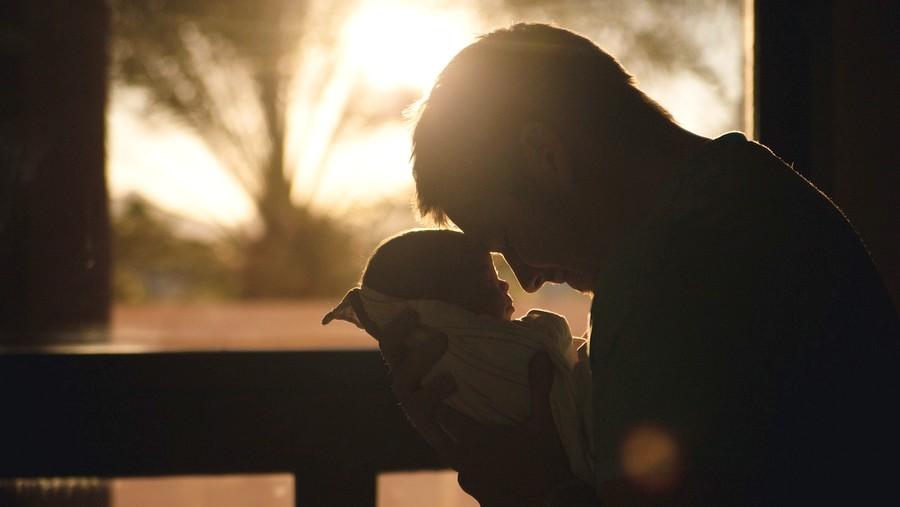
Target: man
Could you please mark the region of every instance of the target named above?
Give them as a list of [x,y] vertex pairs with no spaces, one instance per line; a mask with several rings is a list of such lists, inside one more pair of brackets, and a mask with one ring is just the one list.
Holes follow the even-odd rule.
[[460,485],[485,505],[807,505],[884,502],[897,453],[892,405],[896,402],[900,335],[897,314],[863,245],[839,210],[822,194],[763,147],[734,132],[711,140],[683,130],[660,106],[643,94],[616,60],[579,35],[545,25],[520,24],[488,34],[459,53],[446,67],[421,109],[414,135],[414,172],[420,212],[440,223],[450,220],[490,250],[503,253],[524,289],[535,292],[544,282],[563,283],[594,294],[590,351],[594,382],[596,492],[573,479],[563,460],[546,401],[550,381],[543,358],[533,360],[533,418],[520,429],[483,428],[439,403],[454,387],[450,377],[422,386],[420,380],[444,350],[441,338],[413,352],[402,341],[416,321],[413,315],[378,333],[394,375],[394,390],[418,430],[459,473]]

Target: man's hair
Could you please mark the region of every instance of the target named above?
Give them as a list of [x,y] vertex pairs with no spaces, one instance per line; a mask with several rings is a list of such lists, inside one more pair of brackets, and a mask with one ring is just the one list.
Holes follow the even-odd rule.
[[671,116],[636,87],[634,80],[615,59],[586,38],[566,30],[543,24],[520,24],[485,34],[457,54],[440,74],[428,97],[417,107],[412,158],[419,213],[439,224],[446,223],[445,205],[454,195],[462,192],[475,174],[487,172],[497,185],[507,185],[513,180],[517,140],[521,126],[530,121],[543,122],[569,140],[578,137],[592,141],[601,135],[612,147],[634,135],[650,122],[672,122]]
[[361,284],[389,296],[406,299],[436,299],[458,304],[454,297],[464,270],[476,269],[480,256],[488,254],[479,244],[457,231],[445,229],[418,229],[404,232],[387,239],[378,246],[368,262],[362,277]]

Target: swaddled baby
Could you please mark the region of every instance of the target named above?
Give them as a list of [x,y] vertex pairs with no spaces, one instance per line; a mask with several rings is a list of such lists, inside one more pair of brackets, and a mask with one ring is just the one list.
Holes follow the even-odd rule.
[[[362,328],[366,318],[380,328],[408,309],[415,310],[423,326],[447,335],[447,350],[423,381],[427,381],[441,373],[451,373],[456,383],[456,391],[444,401],[453,408],[483,423],[513,425],[524,423],[530,415],[529,363],[535,352],[542,350],[547,352],[554,366],[554,380],[550,396],[550,405],[559,434],[574,474],[589,484],[594,483],[591,437],[590,372],[583,340],[572,337],[566,319],[551,312],[533,309],[521,319],[511,320],[514,309],[507,282],[498,277],[489,253],[462,233],[448,230],[412,230],[390,238],[377,247],[362,276],[361,287],[352,289],[338,306],[323,319],[323,325],[336,319],[349,321]],[[426,337],[414,333],[410,347]]]

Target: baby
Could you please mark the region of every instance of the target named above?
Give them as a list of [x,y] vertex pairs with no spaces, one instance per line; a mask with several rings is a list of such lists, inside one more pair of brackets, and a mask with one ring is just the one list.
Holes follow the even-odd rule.
[[489,253],[459,231],[433,230],[414,230],[399,234],[383,242],[372,255],[362,276],[361,285],[387,295],[408,300],[427,299],[441,301],[461,307],[475,314],[510,320],[514,310],[512,299],[508,294],[509,284],[498,276]]
[[[594,484],[591,437],[590,372],[583,340],[572,337],[565,317],[542,310],[531,310],[521,319],[511,320],[514,310],[508,283],[498,277],[489,252],[461,232],[421,229],[402,233],[384,241],[370,258],[362,276],[361,287],[352,289],[338,306],[323,318],[323,325],[335,319],[350,321],[363,329],[366,318],[379,328],[409,309],[415,310],[422,326],[444,333],[448,341],[447,350],[423,381],[445,372],[453,375],[457,389],[445,402],[456,410],[484,423],[518,425],[527,421],[530,411],[528,364],[536,351],[545,350],[554,366],[554,380],[549,399],[554,419],[574,474],[589,484]],[[411,336],[411,346],[426,338],[421,333]]]

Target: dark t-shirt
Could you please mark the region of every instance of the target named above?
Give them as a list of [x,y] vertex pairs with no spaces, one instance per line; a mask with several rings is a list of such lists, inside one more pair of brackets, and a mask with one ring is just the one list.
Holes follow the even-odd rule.
[[683,483],[696,504],[744,505],[836,503],[844,497],[882,501],[898,468],[896,404],[900,401],[897,377],[900,366],[900,328],[897,313],[861,240],[835,205],[766,148],[732,132],[713,141],[688,162],[656,214],[621,247],[596,282],[592,311],[591,352],[598,484],[659,468],[660,487]]

